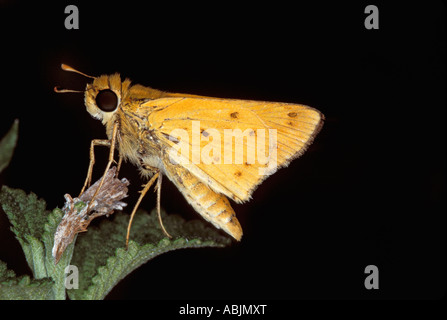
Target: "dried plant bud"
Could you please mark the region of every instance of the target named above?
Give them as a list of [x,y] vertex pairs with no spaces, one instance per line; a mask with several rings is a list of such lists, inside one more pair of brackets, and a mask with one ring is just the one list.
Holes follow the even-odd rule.
[[64,215],[56,230],[54,237],[54,245],[52,250],[52,254],[56,265],[69,244],[73,241],[77,233],[87,231],[87,227],[93,219],[104,215],[108,216],[116,210],[122,210],[127,204],[120,201],[127,196],[129,182],[126,178],[120,179],[115,178],[116,167],[112,167],[107,172],[102,186],[91,205],[89,206],[94,194],[100,183],[101,179],[96,182],[89,188],[78,198],[72,198],[69,194],[65,194],[65,204],[62,209]]

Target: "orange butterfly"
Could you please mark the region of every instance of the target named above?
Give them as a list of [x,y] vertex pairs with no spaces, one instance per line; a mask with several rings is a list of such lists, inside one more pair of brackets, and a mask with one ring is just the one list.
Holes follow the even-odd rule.
[[[238,240],[242,238],[242,229],[227,197],[239,203],[249,200],[253,192],[260,183],[279,168],[287,165],[294,159],[303,154],[323,125],[324,117],[318,110],[304,105],[285,103],[216,98],[186,94],[170,93],[131,83],[129,79],[122,80],[118,73],[96,77],[89,76],[62,63],[62,70],[75,72],[94,79],[85,89],[85,102],[88,112],[106,126],[107,140],[91,140],[90,163],[86,180],[81,193],[90,185],[94,161],[94,147],[100,145],[110,147],[109,160],[105,172],[109,169],[114,160],[115,147],[119,152],[118,169],[123,159],[128,160],[136,166],[144,176],[150,179],[143,189],[131,215],[126,240],[128,244],[132,219],[142,199],[152,184],[157,180],[157,206],[161,228],[169,236],[161,221],[160,214],[160,197],[162,177],[166,176],[174,183],[194,209],[208,221]],[[77,91],[54,88],[56,92],[81,92]]]

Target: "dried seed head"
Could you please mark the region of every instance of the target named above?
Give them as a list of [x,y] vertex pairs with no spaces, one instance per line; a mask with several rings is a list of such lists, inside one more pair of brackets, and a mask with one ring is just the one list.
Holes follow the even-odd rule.
[[104,215],[108,216],[116,210],[122,210],[127,204],[120,201],[127,196],[129,182],[126,178],[120,179],[115,178],[116,167],[112,167],[107,171],[104,182],[89,209],[90,202],[94,194],[100,183],[100,179],[88,189],[78,198],[73,198],[68,194],[64,195],[66,202],[62,209],[64,215],[56,230],[54,237],[54,245],[52,250],[52,254],[56,265],[67,247],[74,239],[77,233],[87,231],[87,227],[93,219]]

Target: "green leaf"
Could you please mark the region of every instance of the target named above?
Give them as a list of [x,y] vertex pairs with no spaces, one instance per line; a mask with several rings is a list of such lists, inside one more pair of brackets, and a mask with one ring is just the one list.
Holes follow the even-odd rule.
[[223,235],[217,230],[207,225],[206,222],[198,221],[187,222],[180,217],[175,215],[164,216],[163,221],[173,239],[166,238],[159,225],[155,209],[150,215],[143,211],[138,211],[136,215],[132,226],[131,239],[128,250],[124,248],[128,217],[124,215],[117,215],[113,221],[107,220],[102,222],[98,228],[93,228],[78,238],[78,242],[76,246],[71,264],[76,265],[80,271],[79,278],[79,290],[68,290],[69,299],[103,299],[118,282],[137,268],[151,259],[159,255],[173,250],[185,248],[216,247],[221,247],[231,244],[231,239]]
[[31,280],[29,276],[16,277],[14,272],[8,269],[4,262],[0,261],[0,300],[42,300],[53,299],[53,283],[51,279],[45,279]]
[[16,145],[18,137],[18,129],[19,123],[18,119],[16,119],[7,134],[0,141],[0,173],[8,166],[12,157],[14,149]]
[[45,230],[41,238],[44,244],[45,251],[44,256],[45,261],[44,262],[45,267],[48,277],[52,278],[55,284],[53,288],[54,294],[54,299],[59,299],[63,300],[66,299],[65,276],[65,268],[69,265],[72,258],[73,251],[76,241],[76,237],[70,245],[68,245],[57,266],[52,255],[52,250],[54,243],[54,235],[58,225],[63,217],[63,213],[61,209],[55,208],[48,216],[48,220],[44,227]]
[[42,236],[44,229],[44,225],[47,221],[48,213],[45,209],[46,205],[45,201],[37,198],[37,197],[34,193],[26,194],[23,190],[10,188],[3,185],[0,194],[0,202],[12,225],[12,230],[17,238],[23,238],[26,234],[38,239]]
[[62,218],[63,213],[60,209],[56,209],[51,212],[47,211],[45,201],[37,198],[36,194],[30,193],[28,196],[24,191],[3,186],[0,192],[0,202],[12,225],[11,229],[21,245],[25,255],[26,260],[33,273],[35,279],[51,278],[54,282],[53,291],[53,299],[65,299],[65,272],[65,267],[69,264],[73,250],[74,242],[67,248],[58,265],[55,265],[52,255],[53,237],[58,224]]
[[[103,299],[118,282],[134,270],[151,259],[163,253],[182,248],[221,247],[231,244],[231,240],[205,222],[196,220],[188,223],[179,216],[162,214],[164,223],[173,239],[167,239],[160,227],[156,210],[149,214],[142,211],[137,212],[132,227],[131,239],[128,250],[124,249],[128,220],[128,215],[119,214],[112,220],[103,220],[99,227],[90,227],[89,231],[79,236],[74,251],[75,240],[68,246],[57,265],[53,263],[52,250],[55,231],[64,213],[59,209],[55,209],[51,212],[47,211],[45,202],[32,193],[27,195],[24,191],[3,186],[0,192],[0,202],[12,225],[12,229],[24,250],[25,256],[34,276],[33,280],[26,276],[16,279],[13,272],[6,269],[6,265],[0,265],[1,297],[11,299],[65,299],[67,293],[71,299]],[[70,263],[79,269],[79,289],[65,290],[65,269]]]
[[0,202],[12,225],[11,229],[20,243],[25,254],[26,259],[36,279],[47,277],[44,265],[44,245],[40,240],[44,231],[44,226],[47,221],[48,213],[45,209],[46,205],[45,201],[38,199],[36,195],[32,193],[28,195],[22,190],[18,189],[13,189],[3,185],[0,194]]

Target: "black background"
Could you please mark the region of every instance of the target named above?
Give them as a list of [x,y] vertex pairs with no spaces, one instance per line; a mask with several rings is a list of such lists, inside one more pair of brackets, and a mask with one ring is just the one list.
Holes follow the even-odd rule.
[[[48,5],[2,1],[0,5],[1,59],[0,137],[5,134],[16,117],[20,120],[20,136],[11,165],[0,176],[0,183],[34,193],[46,200],[49,208],[63,205],[65,193],[77,194],[82,186],[88,165],[88,151],[91,139],[106,137],[103,126],[86,112],[81,94],[55,94],[52,90],[54,85],[83,90],[86,78],[59,70],[61,61],[93,76],[118,72],[137,83],[168,91],[221,97],[299,103],[315,107],[325,114],[326,122],[315,142],[303,156],[265,181],[256,191],[251,202],[233,206],[244,229],[243,241],[225,249],[182,250],[163,255],[138,269],[119,284],[109,295],[110,299],[316,299],[362,298],[433,299],[445,295],[446,250],[445,187],[445,7],[439,2],[374,3],[379,7],[380,30],[365,30],[364,23],[366,2],[302,4],[260,3],[249,7],[210,2],[208,6],[173,3],[162,5],[148,2],[143,6],[129,1],[99,5],[77,2]],[[0,217],[0,259],[18,274],[30,273],[19,245],[10,230],[4,213]],[[200,219],[171,183],[163,183],[162,206],[170,213],[178,213],[188,219]],[[80,13],[80,30],[65,30],[64,7],[76,3]],[[129,204],[135,203],[141,182],[135,168],[127,164],[121,173],[131,180]],[[365,290],[365,267],[372,264],[380,269],[380,290]],[[97,169],[106,163],[107,150],[98,148]],[[154,196],[144,199],[142,207],[149,210],[155,206]],[[94,172],[97,180],[103,170]]]

